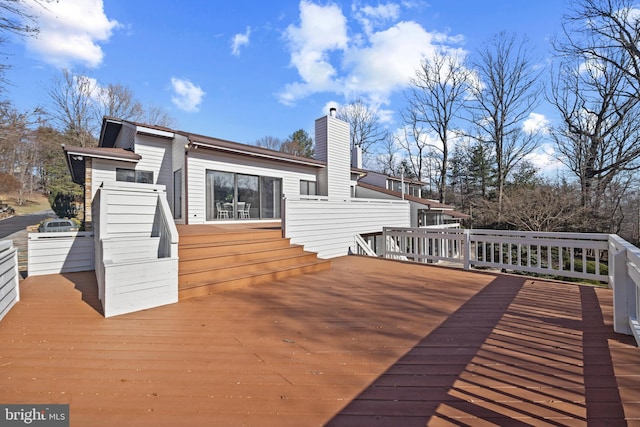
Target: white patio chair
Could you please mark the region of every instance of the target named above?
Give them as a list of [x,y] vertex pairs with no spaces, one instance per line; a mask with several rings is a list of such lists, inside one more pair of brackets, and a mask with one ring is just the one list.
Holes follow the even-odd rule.
[[249,202],[250,203],[245,203],[244,208],[239,212],[240,214],[240,218],[245,219],[249,219],[250,217],[250,209],[251,203]]
[[229,219],[229,215],[228,210],[222,208],[221,204],[220,202],[216,202],[217,214],[217,218],[220,219]]

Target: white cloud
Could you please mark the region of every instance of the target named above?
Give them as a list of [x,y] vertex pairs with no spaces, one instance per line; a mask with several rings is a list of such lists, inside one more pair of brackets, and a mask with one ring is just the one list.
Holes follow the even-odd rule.
[[531,112],[529,116],[523,123],[523,130],[528,133],[533,133],[538,132],[547,133],[550,123],[548,119],[542,114]]
[[554,175],[566,172],[567,168],[562,162],[558,160],[557,155],[553,146],[551,143],[545,143],[539,147],[536,151],[526,156],[526,159],[532,162],[538,169],[541,174],[550,178],[554,178]]
[[171,80],[172,87],[174,94],[172,97],[172,102],[180,109],[187,112],[197,112],[205,94],[205,93],[200,87],[195,85],[189,80],[172,77]]
[[365,32],[356,33],[338,5],[331,3],[323,7],[308,0],[301,0],[300,5],[300,21],[298,25],[291,24],[284,34],[290,52],[291,64],[297,70],[300,80],[286,85],[278,95],[281,102],[290,105],[305,97],[318,92],[328,92],[342,95],[348,98],[363,97],[376,107],[387,104],[392,92],[404,89],[422,60],[433,55],[438,47],[461,52],[459,48],[450,47],[464,41],[460,36],[452,37],[444,33],[430,32],[414,21],[398,21],[401,10],[399,4],[391,3],[361,7],[355,4],[352,8],[356,24],[360,23]]
[[251,28],[247,27],[245,34],[239,33],[233,37],[231,45],[232,49],[232,54],[235,56],[239,56],[241,47],[249,45],[250,40]]
[[329,55],[330,51],[346,49],[348,41],[346,19],[337,5],[333,4],[322,6],[303,0],[300,4],[300,26],[290,25],[285,32],[285,37],[288,42],[291,53],[291,65],[295,67],[303,81],[287,85],[280,98],[283,103],[288,104],[293,103],[297,99],[318,91],[335,89],[334,77],[337,73],[330,61]]
[[[104,14],[103,0],[67,0],[46,3],[46,7],[34,7],[34,10],[39,12],[38,23],[40,30],[38,37],[26,39],[27,49],[38,56],[44,61],[58,67],[67,67],[73,64],[78,64],[90,67],[98,67],[102,62],[104,54],[99,43],[108,41],[114,29],[121,25],[115,20],[111,20]],[[31,6],[36,5],[36,0],[27,0]]]
[[393,3],[388,3],[384,4],[380,4],[374,7],[369,5],[359,8],[355,3],[353,7],[355,11],[356,19],[360,22],[366,34],[370,34],[375,28],[383,25],[387,22],[399,19],[398,18],[400,13],[400,5]]

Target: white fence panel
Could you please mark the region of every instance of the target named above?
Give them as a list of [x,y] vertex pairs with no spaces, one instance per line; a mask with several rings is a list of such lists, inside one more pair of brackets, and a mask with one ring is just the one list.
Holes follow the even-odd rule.
[[282,222],[285,236],[291,238],[291,243],[304,245],[307,250],[317,252],[320,258],[329,258],[347,255],[350,247],[354,250],[354,235],[381,232],[383,227],[387,226],[398,227],[407,227],[410,223],[410,208],[408,202],[359,199],[352,199],[348,201],[331,201],[324,198],[294,200],[285,199],[284,216]]
[[0,241],[0,321],[20,299],[19,290],[19,282],[18,259],[17,249],[13,245],[12,241]]
[[28,272],[30,276],[94,270],[94,244],[92,232],[54,232],[50,233],[28,233]]

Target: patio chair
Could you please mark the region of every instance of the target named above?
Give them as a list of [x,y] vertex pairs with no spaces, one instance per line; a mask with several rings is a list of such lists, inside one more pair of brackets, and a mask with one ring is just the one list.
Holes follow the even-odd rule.
[[222,207],[220,202],[216,202],[217,214],[217,218],[220,219],[229,219],[229,214],[228,210],[222,208]]
[[245,219],[249,219],[250,217],[250,209],[251,203],[249,202],[244,205],[244,209],[243,209],[239,212],[240,214],[240,218]]

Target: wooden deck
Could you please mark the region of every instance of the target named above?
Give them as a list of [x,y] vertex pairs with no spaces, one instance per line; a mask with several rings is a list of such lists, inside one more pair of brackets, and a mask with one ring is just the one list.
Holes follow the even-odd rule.
[[631,338],[612,332],[612,295],[611,290],[509,276],[416,265],[354,256],[334,259],[331,270],[189,300],[151,310],[106,319],[100,316],[92,272],[28,278],[21,283],[22,299],[0,324],[0,403],[69,403],[72,426],[215,426],[319,426],[443,426],[454,425],[481,426],[561,426],[640,425],[640,351]]

